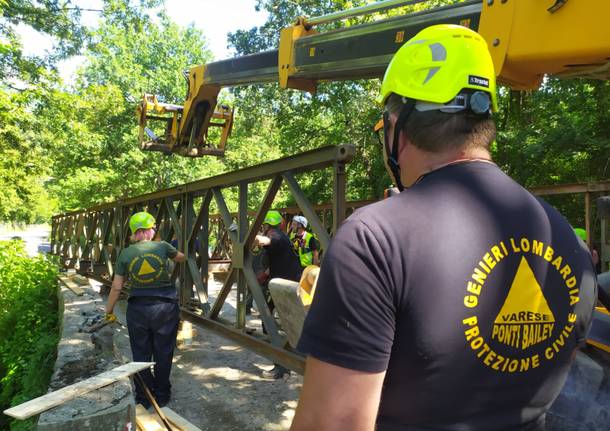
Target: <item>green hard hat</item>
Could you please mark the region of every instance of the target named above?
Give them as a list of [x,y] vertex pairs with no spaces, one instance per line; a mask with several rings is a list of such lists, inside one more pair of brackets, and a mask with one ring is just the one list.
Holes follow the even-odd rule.
[[270,210],[272,211],[268,211],[266,215],[263,223],[266,223],[270,225],[275,226],[281,224],[282,220],[282,216],[279,212],[275,210]]
[[131,216],[129,222],[129,226],[132,233],[134,233],[139,229],[148,229],[154,227],[155,223],[155,220],[153,216],[147,212],[138,212]]
[[586,242],[587,241],[587,237],[586,230],[582,228],[573,228],[574,231],[576,235]]

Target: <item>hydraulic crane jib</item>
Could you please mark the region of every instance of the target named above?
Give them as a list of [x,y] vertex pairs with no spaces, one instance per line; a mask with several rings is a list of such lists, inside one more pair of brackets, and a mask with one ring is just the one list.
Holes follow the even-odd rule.
[[[217,156],[224,156],[225,146],[232,128],[233,118],[233,111],[230,107],[223,105],[212,106],[210,101],[198,101],[189,105],[194,107],[190,112],[194,115],[183,115],[185,111],[183,106],[159,102],[156,96],[145,93],[136,110],[139,121],[139,145],[142,150],[149,151],[159,151],[168,155],[177,154],[188,157],[199,157],[208,155]],[[211,126],[219,131],[213,130],[209,133]],[[216,101],[214,97],[214,105]]]
[[[217,98],[220,88],[243,85],[278,83],[280,87],[316,92],[318,82],[378,78],[382,76],[394,53],[408,40],[424,28],[436,24],[454,24],[468,27],[478,32],[487,41],[499,82],[517,90],[538,88],[546,76],[609,79],[610,75],[610,42],[607,19],[610,14],[610,2],[606,0],[573,1],[561,0],[468,0],[441,7],[422,8],[418,4],[429,0],[386,0],[372,3],[356,8],[313,18],[299,17],[294,24],[281,30],[278,49],[261,52],[193,67],[185,74],[188,84],[188,92],[183,106],[159,103],[155,96],[145,95],[138,108],[140,131],[139,141],[142,149],[194,157],[205,155],[222,156],[232,127],[233,111],[225,106],[217,107]],[[320,26],[336,21],[385,12],[399,7],[409,7],[409,13],[397,13],[321,32]],[[161,121],[164,128],[157,132],[146,125],[148,120]],[[208,131],[209,126],[219,126],[217,130]]]

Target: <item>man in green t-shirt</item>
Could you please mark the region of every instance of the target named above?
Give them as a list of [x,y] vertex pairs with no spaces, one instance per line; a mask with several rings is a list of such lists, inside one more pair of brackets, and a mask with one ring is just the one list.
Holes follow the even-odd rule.
[[[154,374],[149,370],[142,371],[140,375],[155,397],[158,404],[164,407],[169,401],[171,393],[170,374],[179,321],[179,309],[176,288],[171,283],[168,265],[168,259],[178,262],[185,262],[185,255],[165,241],[152,241],[155,234],[155,218],[147,212],[139,212],[132,216],[129,223],[132,234],[131,245],[120,252],[115,267],[115,273],[105,312],[111,316],[126,278],[130,280],[130,292],[127,311],[127,323],[133,360],[141,362],[155,361]],[[142,388],[136,383],[136,401],[148,408],[150,404]]]

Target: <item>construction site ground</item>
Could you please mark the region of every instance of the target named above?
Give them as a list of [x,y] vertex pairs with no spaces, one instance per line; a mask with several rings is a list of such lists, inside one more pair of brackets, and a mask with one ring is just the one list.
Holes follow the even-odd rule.
[[[204,430],[285,430],[289,428],[296,406],[303,377],[293,372],[282,379],[274,380],[262,377],[262,372],[274,367],[270,361],[228,340],[202,328],[194,327],[192,340],[180,340],[175,353],[171,377],[172,387],[172,398],[168,406],[193,424]],[[235,318],[235,288],[233,294],[229,296],[221,313],[221,317],[232,320]],[[210,279],[210,301],[213,302],[222,285]],[[247,327],[260,328],[260,321],[256,315],[248,317]],[[124,319],[124,301],[118,308],[117,312],[120,320]],[[123,356],[129,356],[128,345],[121,346]]]

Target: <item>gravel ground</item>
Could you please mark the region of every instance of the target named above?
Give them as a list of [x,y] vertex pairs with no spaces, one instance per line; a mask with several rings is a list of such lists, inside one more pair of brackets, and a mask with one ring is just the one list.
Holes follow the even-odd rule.
[[262,370],[271,368],[272,364],[267,360],[216,335],[199,330],[191,345],[180,348],[176,353],[174,366],[172,371],[173,397],[169,405],[174,410],[203,430],[284,430],[289,428],[296,406],[303,377],[293,374],[280,380],[265,379],[261,377]]

